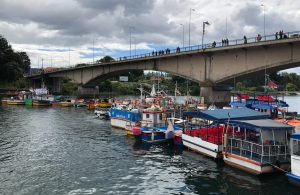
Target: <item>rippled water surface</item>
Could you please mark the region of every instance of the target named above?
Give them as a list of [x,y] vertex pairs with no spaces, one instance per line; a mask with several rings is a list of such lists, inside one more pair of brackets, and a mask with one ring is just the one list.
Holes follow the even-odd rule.
[[140,144],[125,136],[125,132],[111,127],[109,121],[103,121],[94,118],[93,113],[84,109],[64,108],[36,108],[2,105],[0,109],[0,194],[68,194],[72,195],[79,194],[255,194],[299,194],[300,189],[290,185],[284,175],[273,175],[265,177],[257,177],[231,168],[223,164],[189,151],[167,146],[153,146]]

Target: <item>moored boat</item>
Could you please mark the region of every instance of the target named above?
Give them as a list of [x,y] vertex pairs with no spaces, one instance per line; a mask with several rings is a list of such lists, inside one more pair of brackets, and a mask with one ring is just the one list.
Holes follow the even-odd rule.
[[291,143],[291,172],[290,172],[286,174],[290,182],[298,186],[300,186],[300,134],[299,133],[291,135],[290,145]]
[[191,120],[195,123],[190,123],[186,130],[182,135],[183,145],[192,150],[201,154],[214,158],[222,158],[223,144],[223,134],[225,130],[225,125],[228,121],[228,118],[236,120],[247,119],[266,119],[269,115],[262,113],[246,108],[236,108],[234,109],[224,109],[210,110],[206,110],[195,112],[184,112],[183,116],[188,118],[193,117],[193,119],[199,119],[197,120]]
[[48,100],[33,100],[32,105],[33,106],[40,107],[44,107],[51,106],[51,102]]
[[10,99],[12,100],[8,100],[7,103],[9,105],[25,105],[25,101],[24,100],[14,99]]
[[110,117],[109,110],[107,109],[96,109],[94,112],[94,113],[98,118],[103,119],[109,119]]
[[72,104],[71,100],[67,100],[67,101],[60,102],[61,107],[72,107],[73,106],[73,102]]
[[230,131],[226,131],[224,135],[224,144],[223,159],[226,164],[256,175],[288,170],[290,167],[290,157],[288,135],[292,133],[294,129],[294,127],[268,119],[263,119],[259,120],[251,120],[231,121],[227,129],[233,129]]

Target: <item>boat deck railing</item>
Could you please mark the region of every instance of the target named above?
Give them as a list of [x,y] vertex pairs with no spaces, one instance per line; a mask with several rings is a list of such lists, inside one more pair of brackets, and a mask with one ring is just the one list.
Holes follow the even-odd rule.
[[237,155],[249,158],[249,159],[257,161],[263,163],[271,163],[284,161],[288,161],[290,156],[288,145],[263,145],[253,142],[240,139],[233,138],[229,138],[228,146],[228,150],[227,151]]

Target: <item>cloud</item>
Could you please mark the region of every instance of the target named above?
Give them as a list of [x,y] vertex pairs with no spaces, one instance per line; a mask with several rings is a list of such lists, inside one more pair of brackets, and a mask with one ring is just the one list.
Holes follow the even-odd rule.
[[136,48],[137,53],[166,48],[174,48],[182,44],[182,24],[184,25],[185,45],[188,45],[189,35],[190,34],[191,45],[200,44],[202,36],[202,24],[205,20],[212,24],[206,27],[205,42],[219,41],[226,36],[230,39],[240,39],[245,35],[252,37],[263,33],[265,16],[265,24],[266,34],[272,34],[279,30],[294,31],[300,18],[300,2],[292,0],[281,1],[277,0],[264,0],[264,7],[261,6],[261,1],[255,0],[225,0],[221,1],[213,0],[103,0],[62,0],[58,1],[52,0],[37,1],[33,0],[22,1],[18,0],[1,0],[0,17],[0,31],[16,49],[28,52],[34,67],[42,56],[50,56],[68,60],[68,50],[71,49],[71,63],[79,63],[85,61],[92,61],[91,48],[97,51],[96,58],[109,54],[118,57],[129,54],[130,34],[132,39],[132,48]]

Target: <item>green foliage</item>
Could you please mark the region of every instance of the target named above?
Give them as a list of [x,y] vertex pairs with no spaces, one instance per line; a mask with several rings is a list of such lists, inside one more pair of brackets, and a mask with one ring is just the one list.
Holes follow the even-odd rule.
[[296,85],[292,83],[288,83],[286,86],[286,90],[289,91],[297,91],[297,86]]
[[0,35],[0,82],[4,83],[5,82],[10,83],[12,82],[19,86],[24,86],[24,84],[18,83],[14,83],[23,77],[23,73],[25,73],[29,71],[31,62],[26,52],[14,52],[14,51],[8,43],[8,42],[5,38]]
[[105,56],[99,60],[96,61],[96,63],[106,63],[111,62],[116,60],[110,56]]
[[102,92],[111,92],[112,90],[112,84],[110,80],[105,80],[105,81],[99,84],[99,90],[100,94]]
[[66,77],[63,81],[62,88],[62,94],[65,95],[74,95],[74,94],[78,89],[78,85],[70,80],[71,79],[66,79]]
[[235,85],[235,90],[237,91],[241,91],[245,90],[244,84],[241,82],[237,82]]

